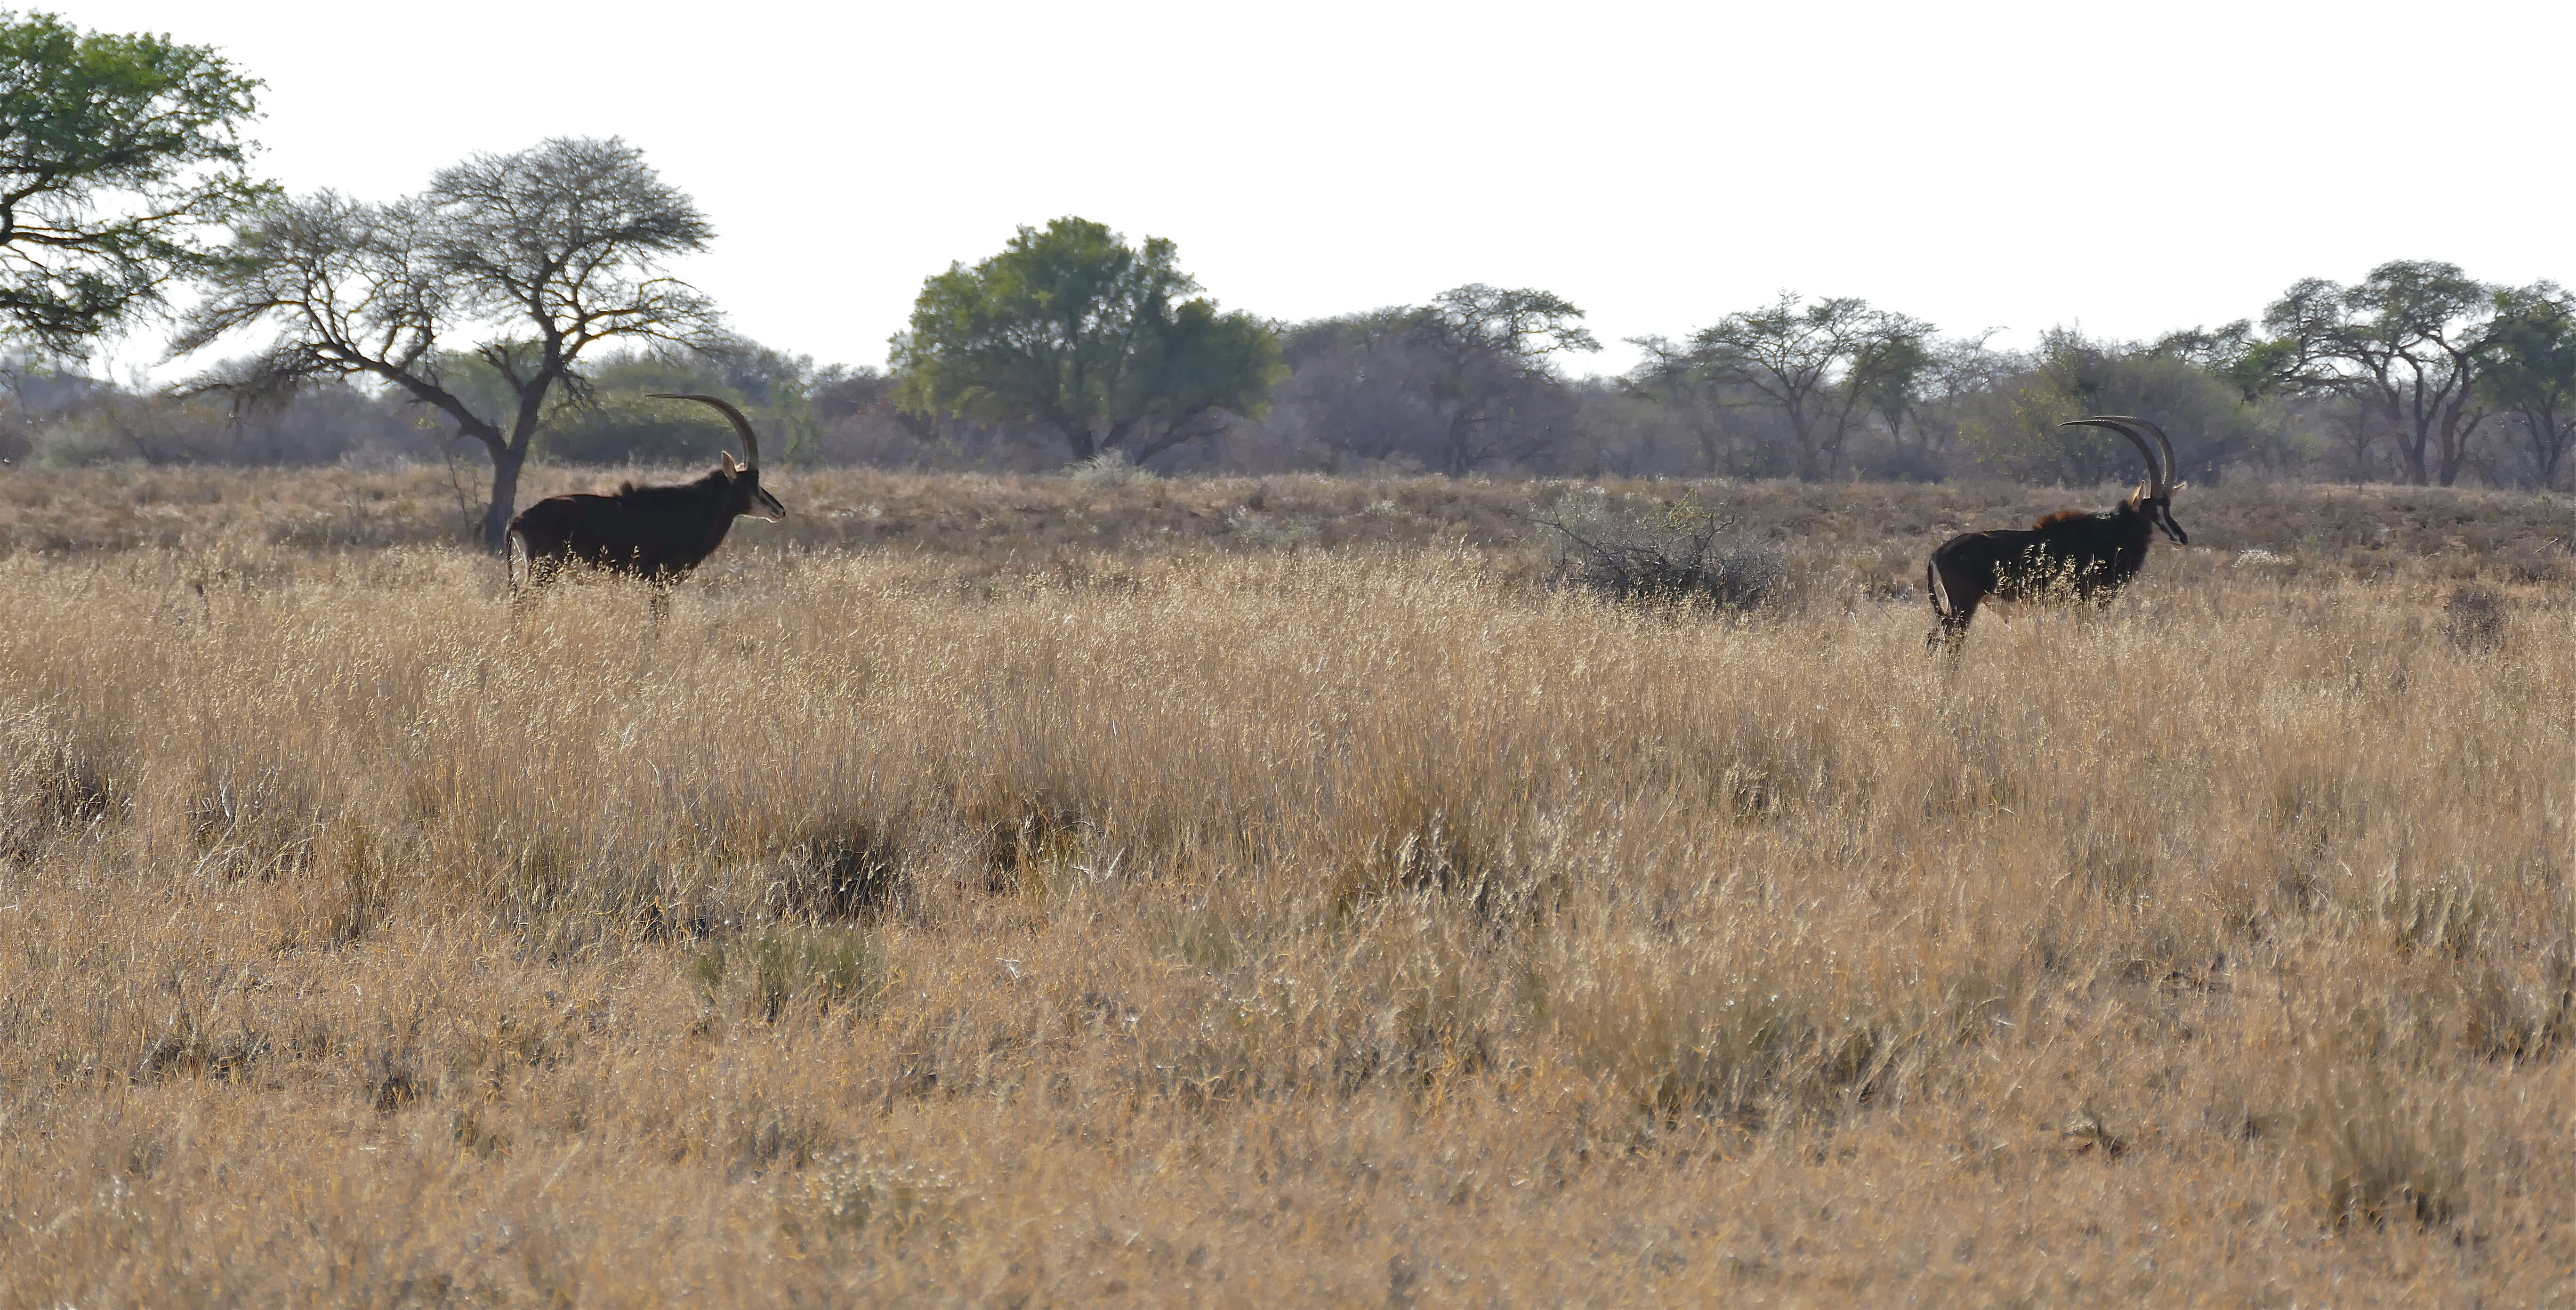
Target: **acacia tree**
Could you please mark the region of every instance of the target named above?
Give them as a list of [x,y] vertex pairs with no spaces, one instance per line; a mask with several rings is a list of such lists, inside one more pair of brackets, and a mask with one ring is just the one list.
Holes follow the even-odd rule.
[[[716,347],[717,315],[698,290],[656,272],[664,258],[704,248],[713,232],[688,196],[666,183],[621,139],[557,138],[514,154],[477,156],[438,173],[424,194],[381,206],[326,192],[272,204],[257,216],[211,279],[211,295],[187,315],[171,355],[202,349],[237,329],[270,324],[279,334],[264,350],[200,380],[199,387],[275,396],[322,377],[366,377],[397,389],[454,422],[457,437],[482,444],[492,464],[492,485],[481,533],[487,547],[502,549],[522,468],[550,401],[586,394],[583,353],[604,340],[642,338]],[[458,377],[451,342],[462,344],[503,383],[503,403],[475,403]]]
[[2524,455],[2529,458],[2541,488],[2555,488],[2564,458],[2576,443],[2576,295],[2544,280],[2527,287],[2497,293],[2496,352],[2478,384],[2487,403],[2512,411],[2524,427]]
[[2267,364],[2275,383],[2292,389],[2348,395],[2370,407],[2393,433],[2403,473],[2414,484],[2452,485],[2470,453],[2470,440],[2485,411],[2477,383],[2496,346],[2496,288],[2471,280],[2454,264],[2431,261],[2392,261],[2373,270],[2351,288],[2324,279],[2303,279],[2266,310],[2264,324],[2275,338],[2253,357]]
[[1932,361],[1927,347],[1933,326],[1909,316],[1873,308],[1858,298],[1828,298],[1806,306],[1798,294],[1784,291],[1774,305],[1732,314],[1693,335],[1689,358],[1704,377],[1752,389],[1785,414],[1798,447],[1797,475],[1808,480],[1837,474],[1848,431],[1871,410],[1903,409],[1901,394]]
[[1457,476],[1499,461],[1527,461],[1555,447],[1579,409],[1579,400],[1556,373],[1551,357],[1564,350],[1595,350],[1600,347],[1580,324],[1583,312],[1548,292],[1468,284],[1443,293],[1430,305],[1393,307],[1295,325],[1283,333],[1283,350],[1294,371],[1278,390],[1283,431],[1319,451],[1364,461],[1405,461]]
[[1244,312],[1220,314],[1195,279],[1177,269],[1175,242],[1151,236],[1137,249],[1103,224],[1068,215],[1040,230],[1022,225],[1002,252],[969,269],[960,263],[925,280],[907,331],[892,337],[892,361],[905,376],[896,398],[906,412],[1047,423],[1063,434],[1076,461],[1117,449],[1134,462],[1219,431],[1228,414],[1259,417],[1282,370],[1278,340],[1270,325]]
[[217,229],[272,192],[246,171],[253,146],[241,134],[256,114],[259,83],[207,48],[174,44],[162,36],[83,33],[41,12],[20,18],[0,12],[0,321],[49,350],[77,356],[96,335],[160,299],[166,282],[204,270]]
[[1568,351],[1597,352],[1602,346],[1581,323],[1585,312],[1546,290],[1468,284],[1440,293],[1430,305],[1400,316],[1409,335],[1429,352],[1433,362],[1426,379],[1428,396],[1444,427],[1435,463],[1450,476],[1463,476],[1482,464],[1530,457],[1545,449],[1569,421],[1575,408],[1555,367],[1555,356]]

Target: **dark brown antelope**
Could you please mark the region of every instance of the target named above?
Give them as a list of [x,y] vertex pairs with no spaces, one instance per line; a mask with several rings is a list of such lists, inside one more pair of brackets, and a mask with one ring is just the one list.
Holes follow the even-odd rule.
[[[2075,420],[2060,426],[2093,426],[2119,432],[2138,447],[2150,477],[2119,505],[2101,512],[2070,510],[2049,514],[2027,529],[1998,529],[1961,534],[1938,546],[1926,567],[1926,585],[1938,624],[1926,643],[1936,649],[1958,649],[1980,604],[1989,599],[2010,601],[2072,599],[2099,604],[2108,602],[2143,566],[2154,530],[2160,529],[2177,544],[2188,544],[2188,536],[2170,515],[2170,495],[2179,488],[2170,441],[2155,424],[2131,416],[2101,415]],[[2141,431],[2152,435],[2161,451],[2150,448]]]
[[[564,494],[541,500],[516,516],[508,527],[511,590],[544,585],[567,564],[580,563],[646,580],[654,586],[654,611],[663,610],[669,589],[720,547],[736,517],[749,515],[777,522],[785,517],[784,507],[759,484],[757,437],[744,414],[716,396],[654,393],[654,397],[698,401],[723,412],[742,438],[746,458],[740,465],[725,451],[720,468],[691,483],[640,487],[628,482],[613,494]],[[524,580],[518,562],[526,560]]]

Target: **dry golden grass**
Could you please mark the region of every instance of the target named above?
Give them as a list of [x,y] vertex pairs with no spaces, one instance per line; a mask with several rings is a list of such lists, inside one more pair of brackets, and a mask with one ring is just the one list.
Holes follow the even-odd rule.
[[[1569,488],[1602,486],[1616,502],[1639,504],[1687,493],[1720,510],[1748,538],[1778,542],[1806,562],[1880,589],[1919,584],[1927,551],[1947,534],[1977,528],[2024,526],[2048,510],[2111,504],[2127,487],[2084,490],[1992,484],[1805,484],[1789,482],[1505,482],[1435,478],[1232,477],[1093,486],[1067,477],[924,476],[854,469],[765,471],[764,479],[791,511],[783,525],[745,524],[731,549],[881,550],[942,556],[956,569],[1008,574],[1065,554],[1471,546],[1512,553],[1529,541],[1533,517]],[[240,562],[465,542],[481,516],[469,500],[478,485],[431,466],[389,470],[92,469],[0,471],[0,553],[62,557],[156,547]],[[2576,581],[2569,562],[2576,507],[2569,497],[2460,489],[2240,484],[2189,489],[2179,512],[2196,545],[2274,553],[2273,576],[2466,577],[2482,573],[2525,581]],[[679,480],[705,470],[530,469],[523,502],[559,492],[613,489],[622,479]]]
[[[1537,590],[1526,554],[1470,546],[1032,551],[1027,557],[764,550],[749,528],[653,631],[633,585],[575,585],[513,613],[490,561],[437,547],[327,548],[252,539],[0,559],[0,1305],[969,1304],[2552,1304],[2576,1298],[2576,911],[2569,893],[2573,604],[2502,549],[2328,569],[2165,549],[2110,611],[1983,617],[1957,665],[1925,659],[1923,606],[1871,598],[1868,540],[1816,547],[1788,609],[1747,623],[1627,613]],[[2464,574],[2498,604],[2444,608]]]

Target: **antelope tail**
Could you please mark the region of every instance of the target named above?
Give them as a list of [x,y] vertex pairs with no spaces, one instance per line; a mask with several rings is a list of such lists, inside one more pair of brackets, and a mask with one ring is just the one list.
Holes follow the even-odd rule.
[[1951,616],[1951,609],[1947,604],[1946,590],[1941,586],[1936,562],[1927,560],[1925,571],[1925,591],[1932,607],[1937,621],[1945,621]]

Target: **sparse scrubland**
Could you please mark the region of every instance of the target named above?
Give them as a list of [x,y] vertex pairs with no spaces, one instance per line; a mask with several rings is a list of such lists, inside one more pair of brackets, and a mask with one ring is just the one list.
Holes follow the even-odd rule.
[[2576,917],[2569,895],[2576,686],[2565,497],[2231,485],[2178,498],[2195,549],[2156,548],[2140,582],[2107,611],[1991,613],[1954,664],[1925,657],[1920,561],[1942,534],[2092,497],[2004,487],[1714,485],[1706,500],[1786,553],[1787,583],[1750,616],[1622,608],[1548,588],[1527,517],[1557,486],[1306,478],[1119,483],[832,473],[772,479],[790,522],[745,525],[656,628],[635,584],[572,585],[514,611],[437,474],[0,474],[0,1305],[1316,1304],[2545,1305],[2576,1299]]

